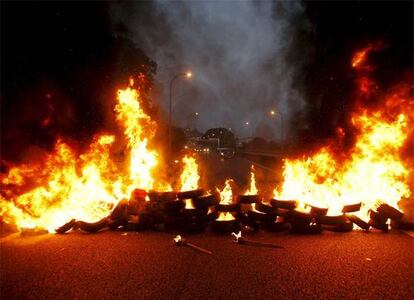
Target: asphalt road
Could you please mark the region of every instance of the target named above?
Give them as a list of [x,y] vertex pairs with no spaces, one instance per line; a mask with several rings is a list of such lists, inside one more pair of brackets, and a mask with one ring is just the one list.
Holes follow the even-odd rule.
[[1,254],[1,299],[97,299],[101,298],[190,299],[235,298],[322,299],[346,298],[361,299],[414,299],[414,238],[402,232],[391,232],[387,234],[376,232],[329,233],[313,236],[301,236],[284,233],[269,233],[265,232],[249,235],[251,239],[274,242],[284,247],[283,249],[263,248],[234,244],[229,236],[220,236],[209,233],[186,236],[188,240],[212,251],[214,255],[208,255],[194,251],[190,248],[173,246],[173,234],[152,232],[129,233],[115,232],[104,232],[96,234],[71,233],[64,235],[49,235],[22,237],[16,234],[0,238]]

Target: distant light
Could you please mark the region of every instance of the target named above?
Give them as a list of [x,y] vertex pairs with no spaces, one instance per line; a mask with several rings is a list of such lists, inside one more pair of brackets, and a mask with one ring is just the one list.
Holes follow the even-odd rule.
[[270,113],[271,115],[275,115],[277,113],[273,110],[271,110]]
[[185,149],[189,149],[188,148],[187,144],[186,146],[184,146]]
[[179,163],[179,160],[174,160],[174,163],[177,163],[175,164]]
[[200,114],[197,112],[195,112],[195,115],[198,116]]
[[245,125],[249,125],[249,124],[248,120],[246,123],[245,121]]
[[187,79],[188,78],[192,77],[192,73],[191,72],[187,72],[186,75]]

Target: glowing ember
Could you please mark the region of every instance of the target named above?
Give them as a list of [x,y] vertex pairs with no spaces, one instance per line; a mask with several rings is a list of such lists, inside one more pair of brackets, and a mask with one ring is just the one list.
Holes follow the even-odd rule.
[[183,162],[184,166],[183,171],[180,177],[181,185],[181,191],[187,191],[194,190],[198,189],[199,185],[198,185],[200,178],[198,171],[198,166],[195,158],[191,156],[186,155],[185,157],[184,155]]

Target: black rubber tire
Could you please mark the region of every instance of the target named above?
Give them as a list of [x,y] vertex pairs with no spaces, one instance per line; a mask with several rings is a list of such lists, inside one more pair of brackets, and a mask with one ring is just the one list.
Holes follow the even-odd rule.
[[369,224],[360,218],[354,215],[347,215],[348,220],[349,220],[359,227],[364,230],[369,230],[370,226]]
[[75,227],[83,231],[91,233],[95,233],[103,229],[109,225],[109,219],[106,217],[96,222],[92,223],[81,221],[77,221]]
[[272,206],[265,204],[261,202],[257,203],[256,202],[255,209],[258,211],[270,214],[276,214],[278,209]]
[[377,208],[377,212],[385,217],[386,217],[394,221],[400,221],[404,215],[404,214],[395,208],[387,204],[382,204]]
[[176,200],[177,196],[177,193],[173,191],[168,192],[164,192],[150,191],[148,194],[150,201],[157,202],[171,201]]
[[337,226],[347,222],[348,221],[345,214],[341,214],[343,215],[331,216],[317,216],[317,218],[316,219],[319,224],[326,225]]
[[207,213],[206,217],[205,215],[205,220],[208,222],[216,220],[219,216],[219,212],[217,211],[212,211],[214,212]]
[[263,223],[268,223],[275,222],[276,216],[276,214],[268,214],[260,212],[254,211],[249,211],[248,214],[249,218],[250,218],[255,221],[257,221]]
[[292,222],[303,223],[308,224],[314,219],[314,215],[310,213],[298,211],[299,210],[291,210],[289,214],[288,219]]
[[262,223],[262,228],[265,230],[273,232],[279,232],[284,231],[290,228],[290,226],[288,223],[284,222],[272,222],[270,223]]
[[392,220],[391,223],[391,227],[394,229],[405,230],[410,231],[414,231],[414,222],[404,221],[396,221]]
[[208,209],[200,209],[194,208],[196,209],[183,209],[182,208],[181,213],[184,218],[193,220],[194,218],[199,219],[205,219],[205,217],[207,214]]
[[262,199],[263,198],[259,195],[238,195],[236,198],[238,203],[249,204],[256,203],[260,203]]
[[297,201],[293,200],[285,200],[271,199],[271,205],[274,207],[279,208],[292,210],[296,208],[297,206]]
[[179,192],[177,193],[177,197],[180,199],[191,199],[203,196],[205,192],[203,189],[197,189],[195,190],[185,191]]
[[126,218],[128,213],[128,201],[126,200],[122,200],[118,202],[118,203],[112,211],[109,216],[110,219],[114,220],[122,218]]
[[327,214],[328,210],[328,208],[320,208],[322,207],[311,206],[311,208],[310,213],[314,215],[321,216],[323,216]]
[[344,206],[342,210],[343,213],[347,213],[359,211],[361,207],[361,202],[359,202],[359,203],[347,205]]
[[376,212],[373,210],[369,210],[369,214],[370,220],[374,221],[377,224],[385,224],[387,222],[388,218],[388,216],[383,214],[383,213]]
[[339,225],[322,225],[322,228],[325,230],[337,232],[349,232],[353,230],[353,222],[349,221],[346,221],[346,222]]
[[164,211],[168,213],[173,213],[179,211],[185,207],[185,203],[181,200],[173,200],[171,201],[166,201],[159,204],[159,208]]
[[389,228],[388,224],[384,223],[377,222],[376,220],[370,219],[368,223],[370,226],[383,231],[384,232],[388,232]]
[[239,204],[237,203],[232,203],[230,204],[218,204],[216,207],[217,211],[222,212],[237,212],[239,209]]
[[214,220],[211,224],[211,230],[216,233],[225,234],[227,234],[233,232],[238,232],[239,228],[240,228],[239,223],[237,220],[225,221],[220,221]]
[[65,224],[60,227],[56,229],[55,230],[56,233],[61,234],[65,233],[74,227],[76,223],[76,221],[77,220],[73,219],[71,220]]
[[194,207],[199,208],[206,208],[219,204],[220,200],[220,196],[218,193],[214,193],[214,194],[207,195],[198,197],[197,198],[193,198],[193,203]]

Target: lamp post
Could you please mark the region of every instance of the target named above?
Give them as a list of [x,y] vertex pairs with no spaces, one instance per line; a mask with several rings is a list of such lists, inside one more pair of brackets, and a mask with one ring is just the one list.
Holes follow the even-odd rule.
[[282,144],[284,140],[284,117],[280,110],[271,110],[270,113],[271,117],[276,116],[277,113],[280,117],[281,123],[280,139]]
[[179,73],[173,76],[174,77],[170,80],[169,93],[169,117],[168,126],[169,146],[169,153],[171,156],[172,152],[172,127],[171,129],[172,121],[172,90],[174,81],[180,77],[185,77],[190,78],[192,77],[192,73],[190,72],[183,73],[185,72],[181,73]]

